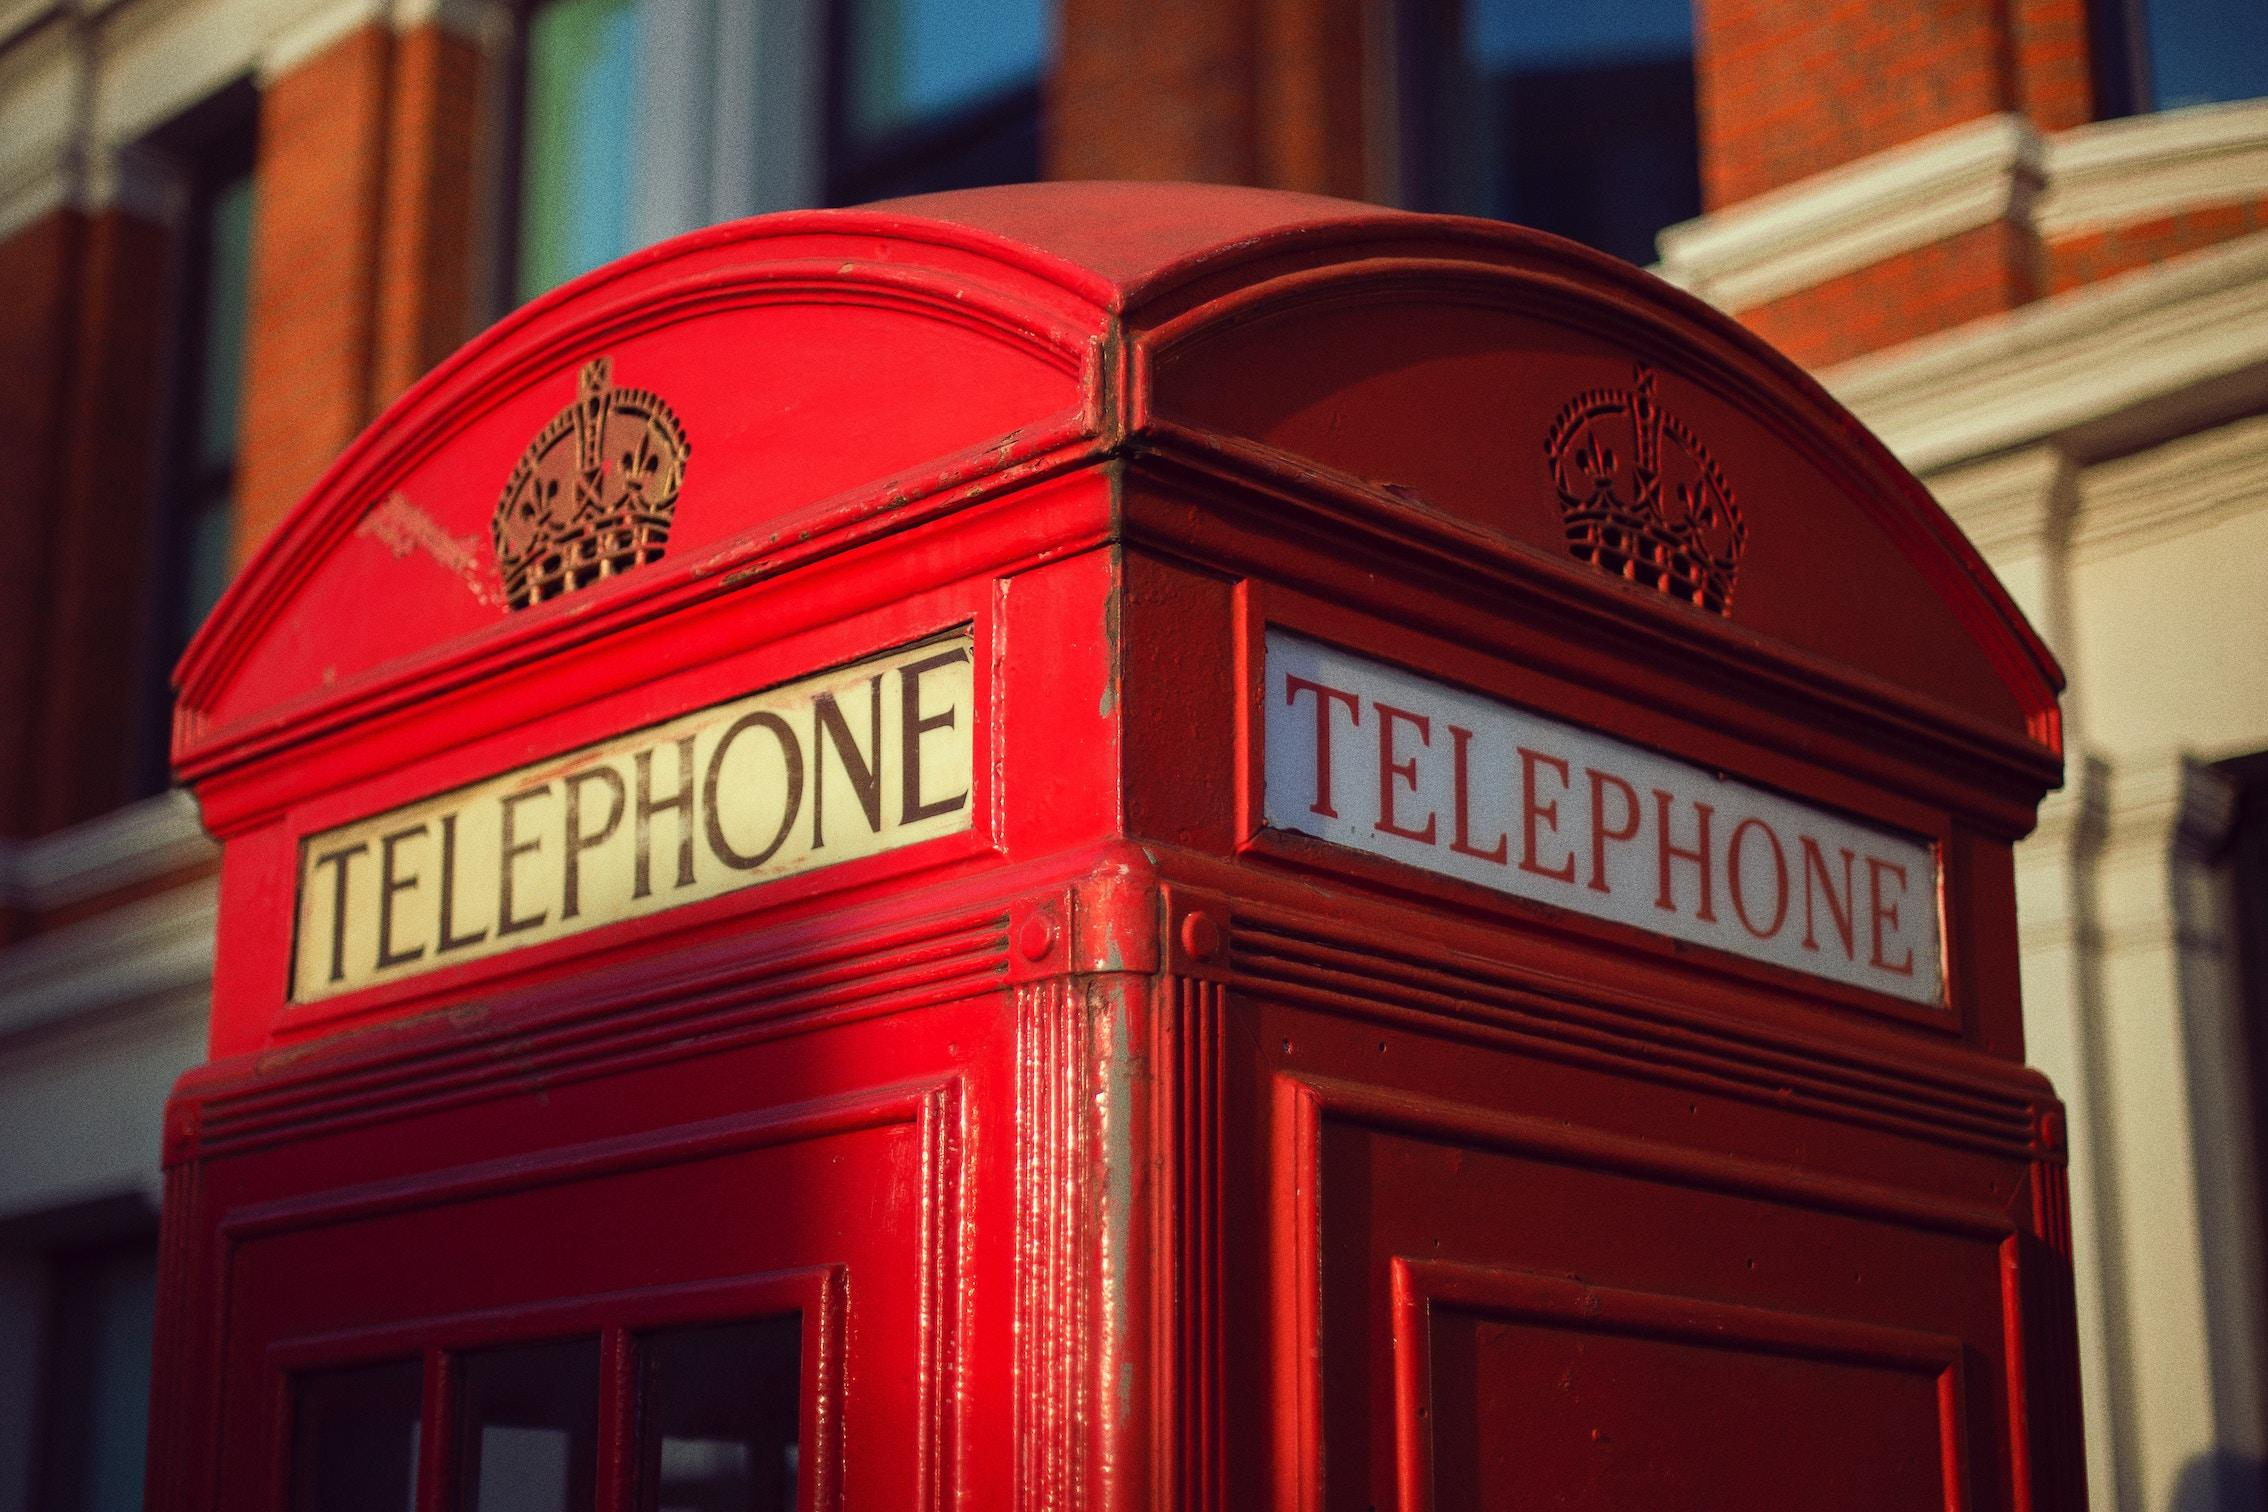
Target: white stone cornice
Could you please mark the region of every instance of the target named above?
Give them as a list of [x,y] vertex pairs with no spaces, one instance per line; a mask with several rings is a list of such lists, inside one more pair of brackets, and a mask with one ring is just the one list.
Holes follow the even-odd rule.
[[204,987],[210,980],[218,902],[217,881],[207,878],[27,939],[0,951],[0,1039],[49,1027],[65,1020]]
[[2198,422],[2163,402],[2184,394],[2251,389],[2268,405],[2268,233],[2259,233],[1829,369],[1821,379],[1914,470],[1927,475],[1973,459],[2036,443],[2155,404],[2164,435],[2180,434]]
[[2191,209],[2268,198],[2268,99],[2191,107],[2081,126],[2045,140],[2045,185],[2033,211],[2041,235],[2059,237],[2160,218]]
[[1988,558],[2042,548],[2056,535],[2072,508],[2076,469],[2070,458],[2054,445],[2040,445],[1935,474],[1928,480],[1933,494],[1966,535]]
[[2047,239],[2147,221],[2202,207],[2240,204],[2268,197],[2268,99],[2200,106],[2087,125],[2043,137],[2015,113],[1982,117],[1789,184],[1661,232],[1656,273],[1729,311],[1742,310],[2003,219]]
[[484,50],[494,50],[509,41],[514,25],[514,10],[507,0],[393,0],[392,21],[398,31],[431,25],[479,46]]
[[1660,275],[1728,310],[1743,309],[1999,220],[2026,218],[2041,175],[2041,140],[2022,116],[2002,113],[1968,122],[1833,169],[1664,231],[1659,235]]
[[54,834],[29,841],[0,842],[0,902],[37,913],[69,905],[173,873],[216,857],[218,849],[203,828],[193,799],[183,790],[173,790]]
[[2181,532],[2206,527],[2237,515],[2268,509],[2268,413],[2170,441],[2137,454],[2089,468],[2083,478],[2073,537],[2074,551],[2091,557],[2129,549]]
[[255,74],[263,86],[304,63],[359,28],[384,21],[399,31],[431,24],[485,48],[494,46],[507,32],[512,14],[503,0],[326,0],[319,4],[305,6],[289,25],[275,33],[258,55]]
[[0,237],[11,235],[73,199],[77,183],[78,145],[75,134],[85,99],[85,62],[69,25],[51,24],[0,53]]
[[356,30],[384,18],[387,11],[385,0],[326,0],[322,4],[304,7],[271,37],[257,55],[254,73],[263,89],[281,75],[290,72]]

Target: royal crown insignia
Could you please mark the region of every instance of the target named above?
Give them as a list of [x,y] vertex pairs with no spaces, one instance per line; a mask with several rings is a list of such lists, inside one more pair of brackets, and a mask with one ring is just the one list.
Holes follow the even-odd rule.
[[1690,429],[1659,407],[1656,373],[1641,364],[1631,388],[1587,390],[1568,402],[1550,427],[1545,449],[1572,554],[1606,571],[1719,613],[1728,613],[1747,530],[1728,482]]
[[508,603],[519,610],[662,557],[691,450],[683,427],[664,401],[648,390],[612,386],[610,361],[599,357],[580,369],[578,402],[558,414],[533,441],[512,472],[492,518],[492,539]]

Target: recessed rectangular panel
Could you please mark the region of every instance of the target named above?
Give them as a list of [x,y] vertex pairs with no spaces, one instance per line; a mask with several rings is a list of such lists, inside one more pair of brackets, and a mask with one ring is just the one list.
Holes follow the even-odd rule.
[[1958,1395],[1956,1341],[1679,1297],[1609,1291],[1557,1278],[1471,1270],[1437,1294],[1423,1263],[1403,1268],[1412,1326],[1404,1336],[1422,1350],[1423,1417],[1430,1426],[1432,1505],[1442,1512],[1546,1507],[1641,1512],[1662,1508],[1839,1509],[1843,1512],[1936,1512],[1959,1503],[1958,1457],[1949,1455],[1948,1431]]
[[1922,1004],[1942,1001],[1938,861],[1932,846],[1727,778],[1692,763],[1272,628],[1266,634],[1265,819],[1270,824],[1509,894]]

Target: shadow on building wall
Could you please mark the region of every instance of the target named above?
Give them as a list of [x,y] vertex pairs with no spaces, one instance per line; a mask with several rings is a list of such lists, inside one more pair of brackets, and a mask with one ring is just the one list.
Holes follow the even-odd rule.
[[2226,1451],[2198,1455],[2185,1465],[2168,1504],[2168,1512],[2255,1512],[2268,1506],[2268,1470],[2258,1458]]

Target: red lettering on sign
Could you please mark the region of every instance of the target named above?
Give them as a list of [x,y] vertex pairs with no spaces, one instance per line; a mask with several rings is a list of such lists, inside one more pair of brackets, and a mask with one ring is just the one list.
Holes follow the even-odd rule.
[[1690,849],[1677,846],[1672,841],[1672,793],[1656,787],[1659,828],[1658,841],[1660,889],[1655,905],[1661,910],[1676,912],[1671,868],[1674,860],[1685,859],[1696,863],[1700,882],[1700,905],[1695,917],[1704,922],[1716,922],[1712,904],[1712,874],[1710,862],[1710,826],[1713,806],[1696,801],[1692,804],[1698,816],[1698,839],[1695,847]]
[[1327,817],[1338,818],[1332,799],[1330,703],[1335,700],[1344,704],[1349,712],[1351,724],[1359,729],[1359,702],[1355,695],[1298,677],[1286,674],[1286,705],[1296,707],[1296,697],[1302,690],[1316,694],[1316,796],[1310,812]]
[[1422,745],[1430,745],[1430,722],[1424,717],[1375,701],[1374,705],[1380,716],[1379,765],[1379,816],[1374,826],[1377,831],[1428,845],[1435,844],[1436,818],[1429,812],[1423,830],[1413,830],[1399,825],[1394,816],[1394,783],[1397,778],[1407,783],[1413,792],[1417,790],[1416,757],[1398,763],[1395,759],[1395,733],[1397,720],[1416,729]]
[[1854,917],[1853,853],[1848,847],[1840,849],[1844,865],[1844,892],[1841,900],[1837,899],[1824,856],[1811,836],[1800,837],[1803,861],[1806,916],[1803,947],[1816,951],[1820,949],[1816,938],[1813,882],[1815,878],[1824,892],[1831,918],[1842,940],[1846,959],[1855,960]]
[[[1590,789],[1592,877],[1588,885],[1594,891],[1608,894],[1611,890],[1606,878],[1606,846],[1609,841],[1628,842],[1636,837],[1641,823],[1640,799],[1634,788],[1622,778],[1593,768],[1586,768]],[[1626,819],[1620,828],[1608,828],[1604,821],[1604,790],[1609,783],[1622,794]]]
[[1884,922],[1894,931],[1899,927],[1899,906],[1895,901],[1884,907],[1882,881],[1885,874],[1895,874],[1901,894],[1908,888],[1908,873],[1904,866],[1869,855],[1867,859],[1870,881],[1870,906],[1872,946],[1871,965],[1898,975],[1911,975],[1913,971],[1913,953],[1909,944],[1903,963],[1892,963],[1884,958]]
[[1520,870],[1568,883],[1575,881],[1576,867],[1573,855],[1569,853],[1558,867],[1546,867],[1538,863],[1538,819],[1556,834],[1559,802],[1538,803],[1536,773],[1539,764],[1555,768],[1563,791],[1570,786],[1570,768],[1563,759],[1520,747],[1518,753],[1521,759],[1523,804],[1523,853]]
[[1468,748],[1473,732],[1458,726],[1449,725],[1453,743],[1453,803],[1455,836],[1450,847],[1454,851],[1500,865],[1506,864],[1508,853],[1508,835],[1501,835],[1491,851],[1482,851],[1471,844],[1468,813]]
[[[1760,818],[1749,817],[1736,826],[1729,843],[1728,876],[1734,907],[1744,927],[1757,939],[1771,939],[1784,924],[1789,908],[1789,878],[1783,847],[1769,824]],[[1769,845],[1775,874],[1775,902],[1770,924],[1764,928],[1757,927],[1750,914],[1744,894],[1741,859],[1744,842],[1751,830],[1760,831]]]

